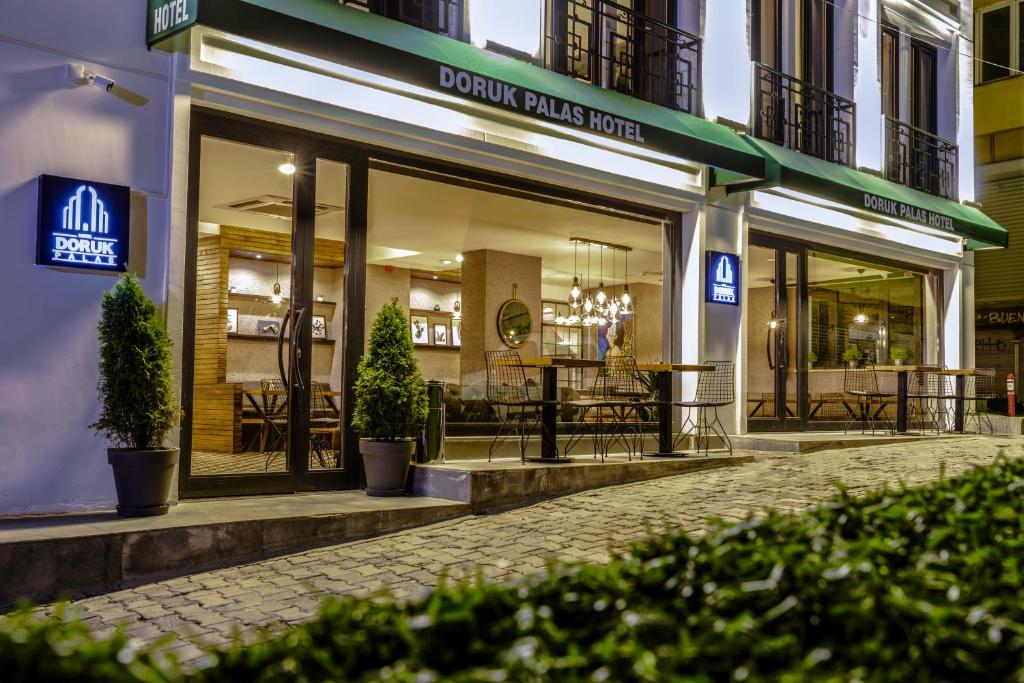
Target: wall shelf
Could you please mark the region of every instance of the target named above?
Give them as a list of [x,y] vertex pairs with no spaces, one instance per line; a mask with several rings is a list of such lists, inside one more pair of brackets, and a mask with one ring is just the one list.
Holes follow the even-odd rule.
[[[256,341],[278,343],[278,338],[276,335],[272,336],[250,335],[246,334],[228,333],[227,336],[228,340]],[[331,339],[313,338],[312,341],[314,344],[335,345],[335,340]],[[289,341],[291,337],[285,337],[285,341]]]
[[414,348],[417,350],[435,351],[460,352],[461,350],[461,346],[447,346],[428,344],[414,344]]
[[[229,299],[234,299],[259,303],[264,303],[281,306],[286,305],[290,302],[289,298],[283,296],[281,304],[272,304],[268,295],[261,295],[237,292],[228,292]],[[313,302],[314,307],[322,307],[335,308],[338,303],[331,301],[314,301]]]

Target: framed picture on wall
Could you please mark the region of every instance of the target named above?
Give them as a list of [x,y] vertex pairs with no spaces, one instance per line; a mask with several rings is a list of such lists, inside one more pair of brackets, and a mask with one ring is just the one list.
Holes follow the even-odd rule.
[[461,323],[457,321],[453,321],[451,329],[451,345],[455,347],[461,347]]
[[317,339],[326,339],[327,337],[326,317],[322,315],[312,315],[312,338]]
[[410,318],[411,331],[414,344],[429,344],[429,328],[428,321],[426,316],[413,315]]
[[238,333],[238,310],[234,308],[227,308],[227,334],[234,334]]
[[448,325],[444,323],[437,323],[433,325],[434,339],[434,345],[443,346],[449,346],[448,333]]

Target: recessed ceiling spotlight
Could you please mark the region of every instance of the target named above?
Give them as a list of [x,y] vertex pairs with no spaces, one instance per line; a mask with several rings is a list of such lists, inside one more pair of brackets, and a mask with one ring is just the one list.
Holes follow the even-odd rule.
[[289,161],[278,166],[278,170],[283,174],[287,175],[291,175],[295,173],[297,169],[295,165]]
[[440,262],[443,265],[450,265],[454,262],[453,261],[449,259],[441,259]]
[[438,280],[438,276],[437,275],[433,275],[433,280]]
[[461,253],[457,255],[455,259],[457,263],[462,263],[464,259],[463,255]]
[[262,259],[262,254],[256,254],[255,257],[258,260]]

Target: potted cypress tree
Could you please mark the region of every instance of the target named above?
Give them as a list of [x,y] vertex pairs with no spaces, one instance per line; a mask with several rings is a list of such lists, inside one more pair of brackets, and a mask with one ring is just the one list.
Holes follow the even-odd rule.
[[127,273],[103,298],[99,332],[100,378],[98,388],[101,401],[101,414],[92,427],[105,435],[114,446],[108,449],[108,461],[112,466],[117,494],[119,515],[132,517],[162,515],[168,512],[168,495],[174,467],[178,460],[178,448],[163,448],[163,440],[178,417],[171,372],[171,342],[158,317],[156,305],[147,298],[135,276]]
[[368,353],[361,359],[354,388],[356,402],[352,425],[360,435],[360,451],[363,457],[368,496],[404,496],[407,475],[416,444],[416,438],[427,415],[427,398],[425,386],[416,359],[408,320],[396,298],[381,308],[372,326]]

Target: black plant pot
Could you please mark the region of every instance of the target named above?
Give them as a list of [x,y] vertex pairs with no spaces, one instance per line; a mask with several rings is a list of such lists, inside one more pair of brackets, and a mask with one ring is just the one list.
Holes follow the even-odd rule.
[[174,468],[178,461],[179,453],[178,448],[163,448],[138,450],[111,448],[108,452],[108,462],[112,465],[118,501],[117,510],[118,515],[126,517],[137,517],[166,515],[169,509],[168,498]]
[[362,454],[367,486],[366,493],[370,496],[401,496],[406,494],[406,482],[412,457],[417,444],[414,440],[390,441],[360,440],[360,450]]

